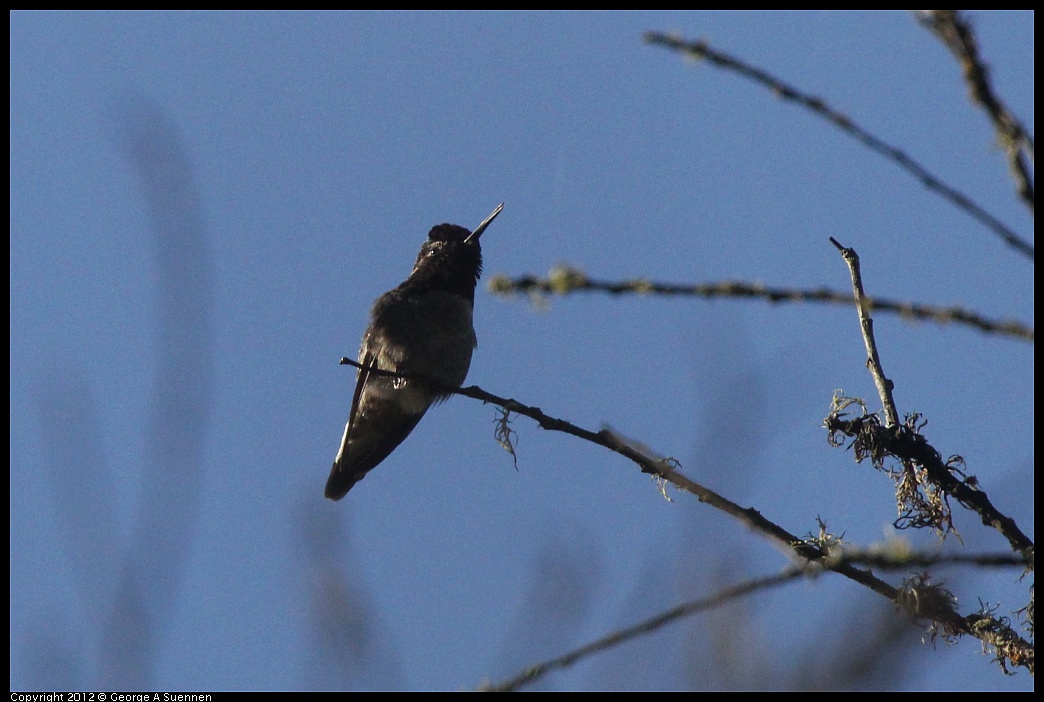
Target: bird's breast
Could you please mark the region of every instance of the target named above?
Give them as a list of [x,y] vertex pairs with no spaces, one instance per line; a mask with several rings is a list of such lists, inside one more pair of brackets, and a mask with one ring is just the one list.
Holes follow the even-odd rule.
[[[435,290],[416,295],[382,297],[374,307],[372,323],[364,338],[361,358],[371,352],[376,356],[380,368],[431,379],[438,384],[453,387],[459,387],[466,379],[473,351],[477,344],[473,323],[472,302],[454,293]],[[388,391],[406,391],[412,384],[415,391],[422,395],[417,383],[392,384]],[[428,393],[428,403],[432,402],[432,394]]]

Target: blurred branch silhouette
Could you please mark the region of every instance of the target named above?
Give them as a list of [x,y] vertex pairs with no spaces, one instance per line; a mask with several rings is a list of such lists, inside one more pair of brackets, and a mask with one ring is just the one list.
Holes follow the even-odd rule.
[[388,627],[382,622],[379,608],[371,595],[355,576],[358,569],[346,564],[346,550],[350,558],[353,548],[352,530],[345,528],[344,521],[332,512],[315,511],[313,501],[297,509],[301,564],[298,568],[306,598],[309,628],[317,656],[311,661],[307,689],[346,691],[392,689],[404,687],[396,649],[389,641]]
[[[480,686],[479,690],[498,692],[517,691],[555,670],[571,666],[586,658],[683,619],[723,605],[736,599],[779,586],[798,578],[818,576],[822,571],[801,566],[791,566],[774,575],[753,579],[722,589],[708,597],[678,605],[633,626],[618,630],[555,658],[533,665],[509,679]],[[832,560],[868,564],[885,569],[906,569],[913,565],[922,566],[944,563],[959,563],[967,565],[985,565],[1003,567],[1022,566],[1026,565],[1025,559],[1009,554],[928,554],[905,551],[894,553],[879,551],[868,553],[842,551],[837,556],[831,556]]]
[[649,633],[675,621],[722,605],[732,600],[791,581],[807,573],[803,567],[790,567],[775,575],[750,580],[722,590],[709,597],[681,604],[633,626],[616,631],[556,658],[531,666],[517,675],[501,682],[479,686],[479,691],[498,692],[508,692],[517,691],[555,670],[571,666],[585,658]]
[[[156,370],[154,397],[147,426],[148,438],[143,467],[143,494],[125,565],[110,636],[114,667],[128,664],[150,676],[153,662],[144,658],[156,648],[163,624],[170,616],[194,533],[203,481],[203,463],[213,386],[213,275],[202,199],[185,142],[176,125],[151,103],[142,100],[129,128],[125,150],[141,181],[154,238],[155,269],[159,285],[158,304],[160,363]],[[124,634],[134,630],[121,621],[127,611],[141,611],[140,641]]]
[[202,466],[213,387],[212,276],[208,237],[201,197],[185,142],[175,125],[153,104],[141,98],[120,126],[120,148],[140,178],[154,243],[154,269],[158,285],[158,362],[151,408],[144,426],[146,453],[141,458],[142,497],[128,542],[121,545],[113,515],[119,512],[114,503],[111,472],[100,448],[103,442],[90,390],[82,379],[62,374],[44,380],[40,415],[49,450],[48,469],[71,560],[80,564],[80,591],[89,615],[90,638],[71,646],[82,662],[97,658],[96,679],[80,681],[83,688],[147,690],[153,687],[155,655],[173,608],[192,541],[203,478]]

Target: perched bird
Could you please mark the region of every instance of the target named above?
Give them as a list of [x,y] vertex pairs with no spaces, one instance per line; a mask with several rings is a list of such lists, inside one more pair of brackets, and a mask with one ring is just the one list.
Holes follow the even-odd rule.
[[[482,269],[480,236],[502,210],[502,203],[472,232],[457,225],[441,224],[431,229],[409,277],[396,288],[379,297],[372,307],[370,324],[363,336],[359,356],[360,368],[347,423],[326,487],[325,496],[337,501],[394,450],[409,435],[431,405],[449,397],[444,389],[461,387],[467,375],[473,351],[477,344],[473,323],[474,292]],[[392,371],[406,377],[376,374],[373,369]]]

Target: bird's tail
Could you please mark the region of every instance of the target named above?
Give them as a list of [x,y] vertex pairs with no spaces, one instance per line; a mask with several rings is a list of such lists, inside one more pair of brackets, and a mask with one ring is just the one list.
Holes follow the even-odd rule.
[[426,410],[416,413],[405,412],[399,403],[389,400],[378,400],[357,415],[354,422],[350,422],[346,425],[340,449],[334,461],[324,495],[331,500],[339,500],[360,480],[371,470],[384,460],[409,434],[424,415]]

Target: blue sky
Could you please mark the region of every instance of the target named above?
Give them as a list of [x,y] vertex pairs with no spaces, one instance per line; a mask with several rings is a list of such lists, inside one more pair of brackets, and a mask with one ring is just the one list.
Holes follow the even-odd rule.
[[[539,305],[492,296],[483,285],[494,274],[541,274],[565,262],[601,279],[640,277],[682,283],[736,280],[802,288],[849,289],[848,272],[828,236],[859,251],[868,293],[1033,323],[1033,265],[979,224],[837,130],[742,79],[642,42],[644,30],[671,31],[743,58],[818,96],[916,159],[1032,241],[1033,219],[1018,201],[987,118],[969,104],[954,58],[907,13],[11,13],[11,689],[459,689],[498,679],[679,603],[785,567],[788,559],[766,540],[683,493],[664,501],[656,485],[621,457],[518,418],[518,470],[493,438],[494,408],[458,397],[432,410],[401,447],[338,504],[322,496],[349,406],[355,374],[336,360],[356,353],[372,300],[404,279],[430,226],[446,221],[473,228],[501,201],[506,208],[484,237],[485,274],[476,297],[477,348],[468,381],[594,430],[608,426],[680,461],[685,474],[800,535],[817,530],[817,515],[854,545],[872,545],[894,535],[891,481],[828,445],[821,425],[835,388],[877,404],[852,308],[753,301],[578,295]],[[542,689],[783,688],[826,679],[834,652],[859,650],[852,635],[889,616],[890,606],[837,576],[800,582],[674,626],[545,678]],[[997,505],[1033,535],[1033,345],[1022,341],[880,315],[875,328],[900,411],[924,413],[927,437],[944,455],[961,454]],[[882,678],[898,689],[1032,690],[1029,674],[1005,678],[972,640],[931,648],[906,626]],[[1033,131],[1033,13],[975,13],[972,18],[999,94]],[[1027,587],[1013,570],[939,569],[968,614],[983,597],[1007,613],[1025,604]],[[196,266],[172,272],[155,235],[164,223],[159,195],[195,213]],[[111,612],[129,594],[147,625],[138,668],[123,670]],[[961,511],[956,519],[968,551],[1004,551],[1006,542]],[[172,392],[184,411],[170,427],[157,407],[162,392]],[[159,141],[159,170],[139,167]],[[933,536],[905,533],[916,546],[935,547]]]

